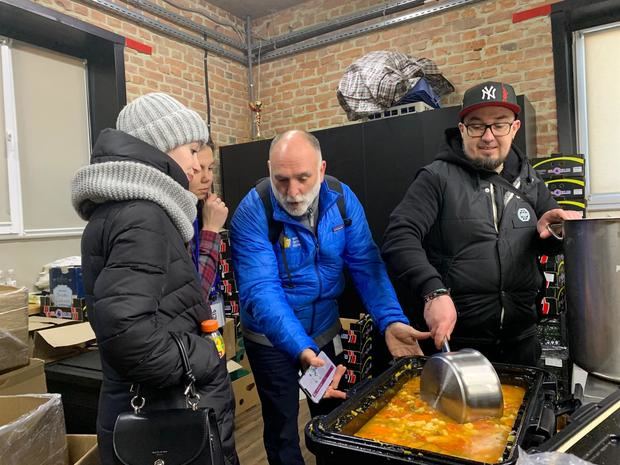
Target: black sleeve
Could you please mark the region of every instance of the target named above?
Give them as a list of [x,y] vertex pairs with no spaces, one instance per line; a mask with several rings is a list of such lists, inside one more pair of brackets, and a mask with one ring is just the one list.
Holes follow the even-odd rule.
[[[554,209],[561,208],[553,197],[543,180],[537,175],[538,182],[536,209],[537,218],[539,219],[548,211]],[[537,246],[539,254],[550,255],[555,255],[563,252],[563,243],[554,237],[552,237],[544,240],[539,238]]]
[[546,212],[553,209],[560,208],[558,204],[547,187],[543,180],[537,175],[538,185],[537,193],[536,212],[537,217],[540,219],[543,215]]
[[442,191],[439,178],[424,168],[417,176],[400,203],[391,214],[388,226],[385,232],[382,250],[383,257],[392,274],[399,280],[408,285],[409,289],[417,296],[423,296],[434,290],[444,287],[440,274],[429,262],[423,246],[423,241],[438,217],[442,203]]
[[166,236],[165,214],[157,205],[146,202],[131,205],[121,210],[108,226],[110,231],[106,263],[96,280],[93,291],[97,338],[102,356],[117,372],[131,381],[163,387],[179,383],[183,372],[179,350],[169,333],[171,329],[182,334],[196,378],[201,384],[213,377],[219,366],[219,357],[212,342],[202,338],[197,333],[197,323],[194,319],[189,308],[180,312],[174,320],[166,323],[166,317],[159,312],[159,303],[163,296],[166,281],[170,279],[168,266],[174,249],[173,238]]

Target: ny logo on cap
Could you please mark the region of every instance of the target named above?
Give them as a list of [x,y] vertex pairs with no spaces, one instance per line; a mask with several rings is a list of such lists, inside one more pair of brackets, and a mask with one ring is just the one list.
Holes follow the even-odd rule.
[[482,95],[481,99],[484,100],[495,100],[496,98],[495,93],[496,95],[496,88],[492,86],[485,86],[482,90]]

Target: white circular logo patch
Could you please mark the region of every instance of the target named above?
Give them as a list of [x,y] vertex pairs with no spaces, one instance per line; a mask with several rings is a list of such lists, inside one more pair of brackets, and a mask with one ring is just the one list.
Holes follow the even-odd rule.
[[520,208],[517,213],[518,218],[523,222],[528,222],[530,219],[530,213],[527,208]]

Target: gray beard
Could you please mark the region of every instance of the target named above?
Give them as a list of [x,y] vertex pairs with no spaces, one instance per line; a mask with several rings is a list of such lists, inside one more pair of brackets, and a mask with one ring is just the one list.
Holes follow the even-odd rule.
[[317,182],[309,192],[303,196],[306,204],[298,211],[294,211],[289,208],[286,202],[286,196],[279,193],[275,186],[273,182],[270,177],[272,191],[276,199],[282,208],[290,215],[294,217],[300,217],[304,215],[308,212],[308,208],[312,205],[319,195],[321,184],[320,180],[317,178]]
[[494,171],[501,166],[504,162],[504,160],[498,159],[491,159],[487,158],[481,159],[470,159],[469,160],[474,167],[479,169],[483,169],[491,171]]

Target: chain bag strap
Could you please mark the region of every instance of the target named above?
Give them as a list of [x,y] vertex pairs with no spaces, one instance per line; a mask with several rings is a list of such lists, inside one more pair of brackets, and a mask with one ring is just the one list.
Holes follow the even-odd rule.
[[127,465],[143,465],[147,464],[160,465],[225,465],[219,432],[214,411],[210,408],[199,408],[200,395],[196,392],[195,379],[183,341],[177,334],[170,333],[179,349],[184,370],[184,392],[186,408],[145,411],[146,398],[141,395],[139,385],[132,386],[133,396],[130,403],[133,411],[119,414],[116,421],[113,434],[113,443],[115,455],[118,464]]

